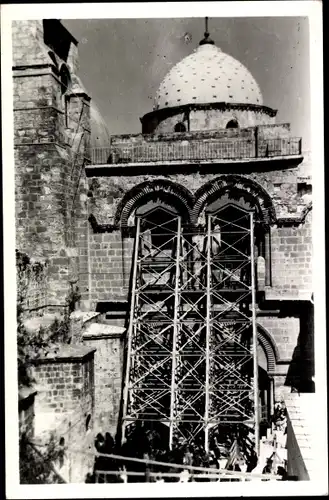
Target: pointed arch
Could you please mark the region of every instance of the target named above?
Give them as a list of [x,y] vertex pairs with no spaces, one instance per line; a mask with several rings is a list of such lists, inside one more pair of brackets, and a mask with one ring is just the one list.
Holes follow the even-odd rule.
[[194,199],[194,197],[188,189],[181,185],[165,179],[158,179],[154,181],[147,181],[136,186],[126,193],[117,208],[115,216],[115,224],[123,227],[127,227],[129,217],[134,210],[143,204],[149,201],[162,200],[176,208],[179,212],[186,220],[186,222],[190,222]]
[[248,198],[248,201],[254,205],[264,223],[268,224],[276,220],[275,209],[271,198],[263,187],[253,180],[240,175],[228,175],[230,174],[218,177],[202,186],[195,194],[195,204],[193,208],[192,217],[193,223],[197,224],[198,219],[202,211],[206,205],[212,202],[218,197],[228,192]]
[[275,372],[275,367],[279,358],[279,354],[278,349],[275,342],[273,338],[267,330],[259,324],[257,324],[258,340],[264,351],[267,359],[268,369],[268,374]]

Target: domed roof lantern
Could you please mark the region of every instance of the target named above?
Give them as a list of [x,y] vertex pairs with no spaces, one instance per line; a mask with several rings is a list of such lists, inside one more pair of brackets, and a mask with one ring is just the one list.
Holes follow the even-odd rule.
[[213,40],[209,38],[210,34],[208,31],[208,17],[205,17],[205,28],[204,37],[199,43],[200,46],[203,45],[209,44],[214,45],[214,41]]

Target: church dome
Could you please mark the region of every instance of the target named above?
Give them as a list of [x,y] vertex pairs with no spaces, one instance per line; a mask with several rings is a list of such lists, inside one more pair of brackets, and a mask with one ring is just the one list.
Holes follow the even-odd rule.
[[247,68],[231,56],[223,52],[211,42],[202,44],[191,54],[175,65],[164,78],[156,95],[154,110],[189,104],[202,104],[219,102],[262,105],[263,99],[259,86]]

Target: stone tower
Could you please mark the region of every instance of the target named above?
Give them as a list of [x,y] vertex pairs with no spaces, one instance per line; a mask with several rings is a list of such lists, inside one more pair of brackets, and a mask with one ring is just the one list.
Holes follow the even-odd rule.
[[90,162],[90,145],[100,145],[99,137],[109,137],[97,108],[90,103],[91,99],[77,75],[79,64],[77,47],[78,43],[58,20],[16,21],[12,25],[14,104],[16,196],[16,248],[33,259],[47,263],[46,282],[35,301],[35,307],[44,306],[62,308],[72,288],[78,284],[83,300],[88,299],[88,271],[87,236],[88,232],[87,197],[87,187],[84,167]]

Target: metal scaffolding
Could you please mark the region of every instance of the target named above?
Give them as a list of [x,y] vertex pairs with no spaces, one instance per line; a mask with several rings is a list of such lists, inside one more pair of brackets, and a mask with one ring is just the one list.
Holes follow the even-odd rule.
[[207,451],[210,442],[226,425],[237,429],[242,425],[254,429],[256,453],[259,448],[258,374],[255,291],[254,228],[253,213],[231,204],[223,207],[215,213],[208,213],[206,227],[196,229],[183,224],[179,215],[158,207],[137,218],[136,237],[133,265],[130,319],[128,337],[127,362],[124,395],[123,422],[125,427],[136,421],[150,422],[159,421],[168,427],[169,447],[177,438],[189,443],[201,438]]

